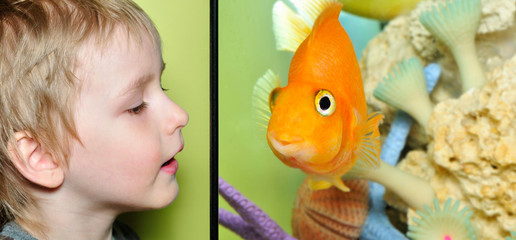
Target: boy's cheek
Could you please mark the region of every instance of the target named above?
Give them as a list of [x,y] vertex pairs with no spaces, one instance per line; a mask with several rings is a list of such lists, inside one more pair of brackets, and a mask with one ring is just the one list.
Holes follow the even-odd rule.
[[123,138],[113,147],[112,151],[114,151],[113,157],[138,165],[142,165],[149,164],[158,164],[162,159],[160,148],[160,144],[156,139],[150,138],[146,138],[142,136],[138,138]]

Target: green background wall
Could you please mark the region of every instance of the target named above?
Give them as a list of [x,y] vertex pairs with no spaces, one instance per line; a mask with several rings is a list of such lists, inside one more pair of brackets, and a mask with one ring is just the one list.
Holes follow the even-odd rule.
[[121,218],[136,230],[142,239],[209,239],[209,73],[209,0],[176,1],[158,0],[135,0],[152,19],[161,35],[163,44],[163,56],[167,66],[162,78],[164,88],[170,89],[167,93],[171,98],[188,112],[190,119],[188,125],[182,130],[186,148],[177,156],[179,166],[177,176],[179,187],[179,195],[171,205],[163,209],[139,213],[126,214]]
[[[287,167],[273,155],[267,144],[265,135],[257,135],[251,113],[251,97],[254,84],[269,68],[279,75],[285,85],[292,53],[276,51],[272,28],[272,6],[276,0],[245,1],[241,0],[219,0],[219,89],[219,175],[263,209],[287,231],[291,233],[290,220],[292,207],[298,187],[304,178],[304,174],[298,170]],[[219,239],[228,240],[241,238],[219,225]],[[229,210],[230,208],[223,198],[219,197],[219,206]]]

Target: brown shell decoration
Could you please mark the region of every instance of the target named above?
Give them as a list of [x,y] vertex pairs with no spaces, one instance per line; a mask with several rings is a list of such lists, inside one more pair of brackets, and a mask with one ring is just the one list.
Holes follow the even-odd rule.
[[324,190],[313,191],[309,189],[308,182],[306,178],[298,190],[293,211],[292,220],[293,235],[300,240],[304,240],[323,239],[327,240],[336,239],[342,240],[347,239],[358,239],[361,233],[363,225],[367,217],[368,211],[368,182],[362,179],[344,180],[344,184],[352,190],[346,193],[341,191],[334,187]]

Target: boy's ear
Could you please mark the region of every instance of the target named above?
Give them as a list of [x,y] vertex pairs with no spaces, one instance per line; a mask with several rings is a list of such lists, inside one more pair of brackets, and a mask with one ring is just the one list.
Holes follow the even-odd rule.
[[18,171],[28,180],[38,185],[48,188],[55,188],[61,185],[64,180],[64,173],[63,169],[53,156],[46,151],[44,147],[29,134],[23,131],[21,132],[16,132],[14,138],[15,136],[16,143],[19,150],[19,156],[16,152],[16,148],[10,144],[8,148],[11,160]]

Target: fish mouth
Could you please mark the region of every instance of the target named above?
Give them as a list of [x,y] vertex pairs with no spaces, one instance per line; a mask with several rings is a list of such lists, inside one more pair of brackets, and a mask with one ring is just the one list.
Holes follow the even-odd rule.
[[279,158],[288,159],[305,163],[309,163],[315,154],[317,150],[312,145],[306,142],[303,138],[299,137],[295,137],[288,139],[279,139],[273,136],[269,136],[269,141],[272,148],[280,155]]
[[281,138],[273,137],[273,139],[282,145],[286,146],[288,145],[297,144],[303,142],[303,138],[298,136],[294,136],[287,139],[285,138]]

